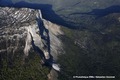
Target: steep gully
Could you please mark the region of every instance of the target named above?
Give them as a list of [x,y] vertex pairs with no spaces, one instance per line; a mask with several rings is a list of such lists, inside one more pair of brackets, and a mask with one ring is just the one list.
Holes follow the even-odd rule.
[[53,56],[49,53],[51,52],[50,49],[50,43],[49,30],[44,27],[44,25],[42,15],[40,10],[37,11],[40,13],[36,14],[37,18],[37,19],[39,30],[41,36],[40,38],[39,34],[36,33],[35,28],[36,27],[31,27],[29,26],[27,30],[28,30],[27,36],[26,45],[24,50],[25,54],[29,54],[28,53],[30,49],[30,46],[31,42],[34,49],[38,54],[39,52],[40,58],[41,56],[42,61],[41,61],[43,65],[45,65],[51,67],[57,71],[60,71],[60,69],[58,65],[57,65],[53,59]]

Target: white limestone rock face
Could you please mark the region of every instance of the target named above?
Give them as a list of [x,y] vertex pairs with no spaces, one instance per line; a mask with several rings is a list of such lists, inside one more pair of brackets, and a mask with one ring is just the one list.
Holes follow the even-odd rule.
[[[30,51],[34,51],[35,53],[39,53],[38,49],[42,51],[44,55],[45,60],[49,60],[51,57],[52,55],[53,59],[52,58],[53,62],[57,60],[57,56],[63,52],[62,46],[63,46],[61,41],[58,37],[59,35],[63,35],[63,33],[60,29],[60,26],[44,19],[42,17],[41,11],[39,10],[30,9],[26,8],[16,8],[0,7],[0,45],[3,45],[1,46],[0,47],[0,54],[4,54],[5,53],[13,55],[18,54],[18,53],[22,55],[24,54],[26,58],[29,55]],[[52,65],[54,65],[53,69],[56,65],[58,68],[58,65],[56,64],[50,63],[52,67]],[[61,69],[57,68],[55,69],[59,69],[59,70]]]

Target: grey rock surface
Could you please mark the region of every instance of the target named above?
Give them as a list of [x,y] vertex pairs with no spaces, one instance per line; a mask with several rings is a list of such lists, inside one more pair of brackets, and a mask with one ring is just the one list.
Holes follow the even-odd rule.
[[[63,33],[60,29],[60,26],[50,22],[42,18],[42,15],[40,10],[37,10],[25,8],[10,8],[6,7],[2,8],[1,6],[0,11],[0,54],[4,54],[5,53],[13,55],[18,54],[25,55],[22,57],[26,57],[29,55],[30,51],[32,51],[41,55],[41,60],[42,58],[44,62],[47,60],[52,62],[48,62],[53,68],[56,67],[53,62],[56,62],[57,58],[57,57],[61,52],[63,50],[62,47],[62,43],[60,39],[58,37],[59,35],[63,35]],[[40,50],[43,54],[42,56],[40,52]],[[59,68],[58,69],[59,71]]]

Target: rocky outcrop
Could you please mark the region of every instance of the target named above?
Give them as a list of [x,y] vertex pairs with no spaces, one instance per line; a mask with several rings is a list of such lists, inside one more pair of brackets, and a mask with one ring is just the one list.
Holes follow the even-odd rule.
[[[60,70],[59,66],[56,64],[57,56],[61,53],[63,49],[62,48],[62,43],[60,39],[58,37],[59,35],[63,35],[63,33],[60,29],[60,26],[53,23],[42,18],[42,15],[40,10],[37,10],[25,8],[13,8],[3,7],[5,8],[0,8],[0,41],[0,45],[4,45],[0,47],[0,54],[5,53],[15,55],[13,54],[18,54],[18,52],[22,54],[24,53],[24,57],[26,58],[29,55],[30,51],[34,51],[36,53],[40,54],[42,61],[46,66],[46,64],[54,68],[51,70],[55,70],[54,69],[58,71]],[[50,74],[52,74],[51,71]]]

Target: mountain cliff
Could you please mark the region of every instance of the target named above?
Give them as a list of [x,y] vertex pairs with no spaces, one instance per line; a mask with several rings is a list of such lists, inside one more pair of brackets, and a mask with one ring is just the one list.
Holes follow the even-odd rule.
[[[12,79],[13,75],[11,75],[11,78],[8,77],[9,72],[14,72],[14,68],[18,68],[19,69],[20,67],[20,65],[23,69],[31,67],[31,68],[34,66],[27,66],[32,62],[31,60],[33,57],[36,61],[37,59],[39,63],[36,62],[32,65],[42,65],[40,66],[36,66],[39,67],[44,65],[47,67],[45,67],[47,71],[46,75],[43,76],[47,76],[48,71],[50,70],[49,78],[52,78],[53,72],[56,76],[58,74],[54,71],[60,71],[60,68],[56,61],[57,61],[57,56],[61,54],[63,50],[62,47],[63,45],[61,41],[58,37],[61,35],[63,35],[63,33],[60,28],[60,26],[44,19],[42,17],[41,11],[39,10],[24,8],[10,8],[6,7],[2,8],[1,6],[0,11],[0,45],[3,45],[1,46],[0,47],[0,53],[1,61],[0,59],[1,69],[1,74],[2,72],[1,78],[3,79]],[[21,74],[21,76],[26,77],[22,74],[28,75],[23,72],[25,71],[20,71],[20,73],[18,69],[18,71],[16,75],[17,76],[18,76],[17,74]],[[34,77],[36,76],[32,75],[28,77]],[[40,59],[36,58],[37,55],[39,58]],[[47,68],[48,66],[49,70],[47,70]],[[39,68],[37,68],[38,70],[39,72]],[[32,56],[32,58],[29,57]],[[15,61],[17,60],[18,62]],[[26,79],[28,78],[27,76]],[[41,72],[43,73],[45,72]],[[34,63],[34,60],[33,61]],[[8,71],[5,71],[6,70]]]

